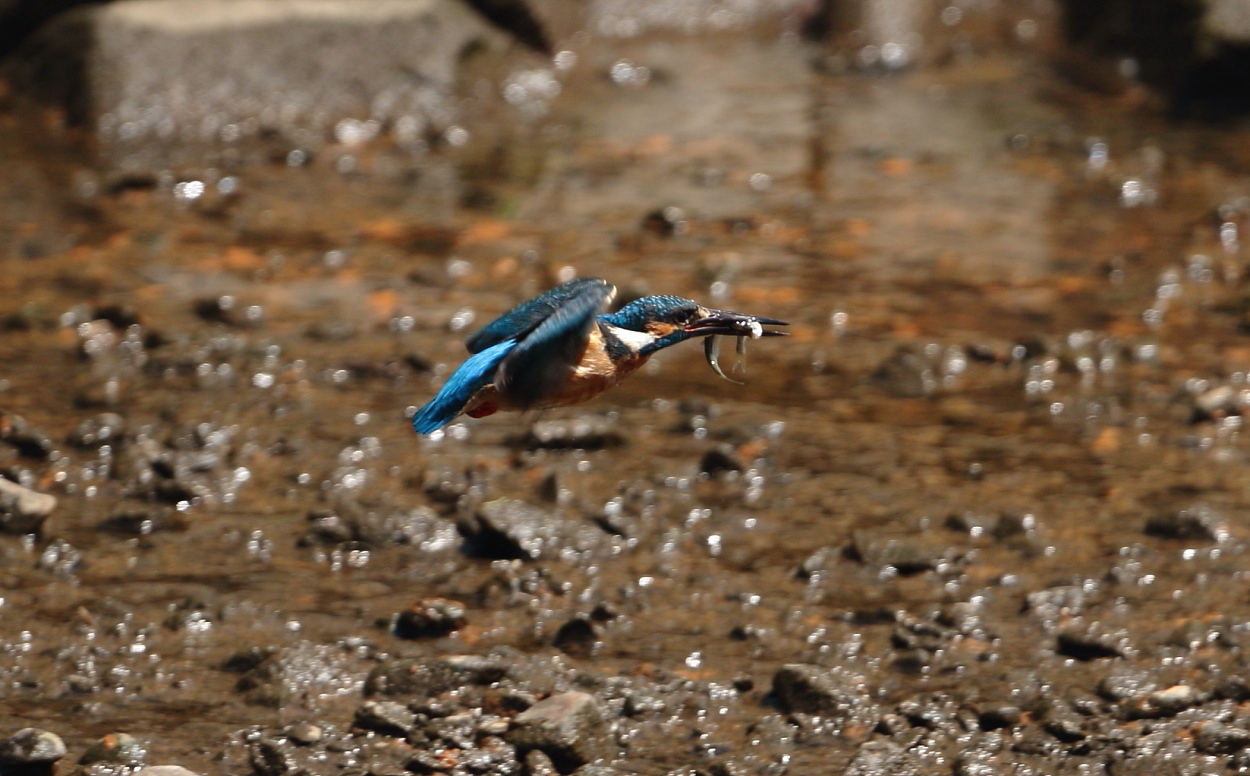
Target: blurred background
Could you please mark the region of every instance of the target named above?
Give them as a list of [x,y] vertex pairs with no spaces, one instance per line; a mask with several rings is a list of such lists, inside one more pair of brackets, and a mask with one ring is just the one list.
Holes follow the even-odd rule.
[[[1250,768],[1246,561],[1250,474],[1240,412],[1250,404],[1245,228],[1250,228],[1250,1],[1232,0],[120,0],[97,3],[0,0],[0,722],[0,771],[117,774],[169,764],[206,774],[768,774],[1211,773]],[[791,322],[790,334],[721,358],[741,387],[718,379],[694,344],[666,351],[626,384],[584,406],[459,422],[422,439],[407,424],[465,356],[464,338],[515,304],[575,276],[602,276],[619,286],[618,303],[656,292]]]

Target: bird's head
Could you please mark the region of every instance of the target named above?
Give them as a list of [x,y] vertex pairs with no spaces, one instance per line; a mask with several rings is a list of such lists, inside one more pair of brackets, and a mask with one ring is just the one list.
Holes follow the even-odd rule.
[[643,297],[627,305],[615,313],[600,317],[614,328],[638,355],[648,355],[691,338],[713,335],[742,336],[756,338],[763,336],[780,336],[782,332],[762,329],[763,325],[788,325],[784,321],[734,312],[707,308],[689,299],[665,295]]

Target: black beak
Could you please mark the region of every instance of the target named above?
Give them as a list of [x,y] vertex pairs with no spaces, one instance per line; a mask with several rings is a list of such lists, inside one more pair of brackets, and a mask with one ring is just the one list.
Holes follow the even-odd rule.
[[738,336],[755,338],[767,336],[784,336],[786,332],[764,329],[763,326],[787,326],[788,322],[766,317],[748,315],[731,311],[709,310],[706,316],[685,326],[684,331],[697,335],[715,335]]

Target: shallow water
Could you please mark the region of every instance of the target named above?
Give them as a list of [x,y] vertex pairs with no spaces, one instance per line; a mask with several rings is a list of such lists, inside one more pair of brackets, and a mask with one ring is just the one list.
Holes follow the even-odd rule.
[[[310,166],[181,171],[143,187],[122,186],[31,140],[20,111],[0,116],[7,257],[0,267],[0,408],[34,428],[34,446],[0,443],[4,474],[60,500],[38,536],[0,537],[0,709],[12,729],[31,725],[60,733],[74,758],[103,733],[127,731],[150,743],[150,763],[178,762],[206,774],[246,770],[249,726],[271,731],[304,719],[348,732],[369,669],[392,658],[486,652],[501,645],[559,666],[520,683],[540,695],[564,688],[574,674],[655,687],[686,679],[684,705],[618,719],[619,767],[642,774],[716,762],[753,772],[826,773],[847,765],[866,739],[896,741],[919,772],[950,772],[951,761],[1062,763],[1065,770],[1148,756],[1143,746],[1029,746],[1052,699],[1077,702],[1113,671],[1141,669],[1160,687],[1186,682],[1205,694],[1174,731],[1214,719],[1240,725],[1245,715],[1211,688],[1244,670],[1247,471],[1239,414],[1248,399],[1243,269],[1250,189],[1241,131],[1169,124],[1129,97],[1090,95],[1054,76],[1037,45],[1003,44],[898,75],[825,72],[824,52],[769,24],[750,32],[593,39],[544,118],[500,128],[512,108],[489,100],[466,104],[467,128],[485,140],[422,162],[421,184],[387,172],[387,149],[355,149],[365,174],[337,175],[332,147]],[[744,387],[717,379],[694,344],[665,353],[623,386],[584,407],[456,423],[437,439],[415,438],[405,421],[463,358],[463,337],[510,306],[574,274],[607,276],[625,295],[673,293],[792,322],[790,338],[750,342]],[[778,710],[769,685],[782,664],[836,665],[866,677],[871,699],[917,733],[790,714],[791,737],[753,732]],[[500,559],[462,536],[480,504],[516,498],[558,518],[530,561]],[[465,603],[467,624],[445,638],[399,640],[386,624],[414,600],[439,596]],[[953,733],[956,710],[1013,703],[1031,714],[989,745],[986,731]],[[522,440],[532,424],[586,416],[610,430],[564,450]],[[274,649],[284,662],[250,687],[226,661],[247,648]],[[562,625],[603,605],[587,646],[552,647]],[[108,412],[125,422],[106,439],[82,440],[78,425]],[[1148,734],[1104,697],[1095,717],[1131,736]],[[623,61],[649,75],[615,82]],[[924,725],[918,702],[946,710]],[[185,181],[204,181],[206,194],[188,199]],[[1175,757],[1224,763],[1188,748]]]

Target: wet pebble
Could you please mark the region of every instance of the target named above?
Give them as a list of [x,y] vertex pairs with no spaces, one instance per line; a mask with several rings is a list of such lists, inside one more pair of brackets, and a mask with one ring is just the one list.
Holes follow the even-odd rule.
[[869,729],[875,726],[881,715],[880,709],[870,699],[867,682],[863,676],[839,667],[828,668],[809,664],[788,664],[778,670],[774,676],[772,690],[782,708],[790,712],[824,715]]
[[67,752],[65,744],[57,734],[34,728],[23,728],[0,742],[0,763],[12,766],[26,766],[49,765],[63,758]]
[[1214,755],[1222,755],[1233,754],[1250,747],[1250,731],[1245,729],[1215,722],[1207,722],[1200,725],[1195,732],[1194,741],[1195,748],[1204,753]]
[[387,735],[400,737],[406,735],[414,723],[414,714],[405,705],[392,701],[383,701],[367,700],[357,708],[354,718],[354,725],[359,728]]
[[430,697],[468,685],[489,685],[500,680],[508,674],[511,661],[505,657],[461,655],[432,659],[403,659],[387,661],[376,666],[370,673],[365,682],[365,694],[414,695]]
[[576,617],[564,623],[558,630],[553,640],[553,646],[570,656],[584,659],[592,656],[597,643],[597,636],[593,623],[586,617]]
[[534,705],[514,718],[514,724],[506,739],[521,752],[540,750],[546,754],[561,772],[568,772],[611,754],[608,745],[607,727],[598,703],[592,695],[582,692],[567,692],[554,695]]
[[1203,697],[1196,689],[1187,685],[1176,685],[1165,689],[1156,690],[1145,695],[1127,699],[1121,703],[1121,707],[1126,716],[1131,719],[1145,719],[1171,717],[1200,703]]
[[45,521],[56,508],[57,498],[53,495],[36,492],[0,476],[0,532],[15,534],[39,533]]
[[1231,534],[1228,522],[1215,510],[1203,503],[1187,509],[1156,515],[1148,519],[1144,529],[1146,534],[1160,538],[1221,543],[1227,540]]
[[252,743],[248,750],[249,762],[254,772],[259,776],[284,776],[295,771],[298,767],[287,746],[284,742],[268,738],[264,738]]
[[87,765],[95,763],[108,763],[124,765],[130,767],[139,767],[146,761],[148,753],[143,743],[133,736],[125,733],[115,733],[106,735],[92,743],[79,759],[80,764]]
[[515,499],[499,499],[482,504],[470,517],[461,521],[460,528],[468,541],[470,553],[477,556],[498,559],[518,559],[535,560],[556,555],[566,550],[588,550],[600,546],[606,538],[602,530],[589,522],[583,523],[567,520],[551,511],[539,508]]
[[1017,706],[1006,704],[984,707],[978,713],[978,723],[981,729],[988,731],[1009,728],[1019,723],[1023,716],[1023,711]]
[[413,602],[409,607],[395,616],[391,630],[398,638],[409,639],[435,638],[448,635],[463,627],[467,622],[466,609],[463,603],[449,599],[441,598],[427,598]]
[[901,776],[907,774],[921,774],[920,766],[915,757],[902,747],[890,741],[875,740],[862,743],[854,757],[843,773],[843,776]]
[[571,449],[596,450],[619,446],[625,443],[625,437],[617,430],[613,421],[607,418],[596,416],[582,416],[569,420],[546,420],[535,423],[524,436],[516,440],[515,444],[525,449]]
[[1086,737],[1085,726],[1085,719],[1070,708],[1065,702],[1054,702],[1047,711],[1043,725],[1046,731],[1062,742],[1069,743],[1081,740]]
[[555,776],[559,773],[551,759],[546,753],[538,749],[534,749],[527,752],[524,756],[524,763],[528,776]]
[[868,531],[855,531],[847,554],[867,566],[884,569],[891,568],[902,574],[911,574],[932,570],[943,574],[953,571],[956,563],[964,557],[963,551],[926,535],[914,535],[894,536],[882,532]]
[[290,725],[285,731],[288,738],[296,744],[308,746],[322,741],[326,733],[322,726],[308,721],[299,721]]
[[736,472],[741,471],[745,468],[737,453],[732,446],[726,444],[709,449],[703,456],[699,465],[699,472],[712,475],[724,472]]

